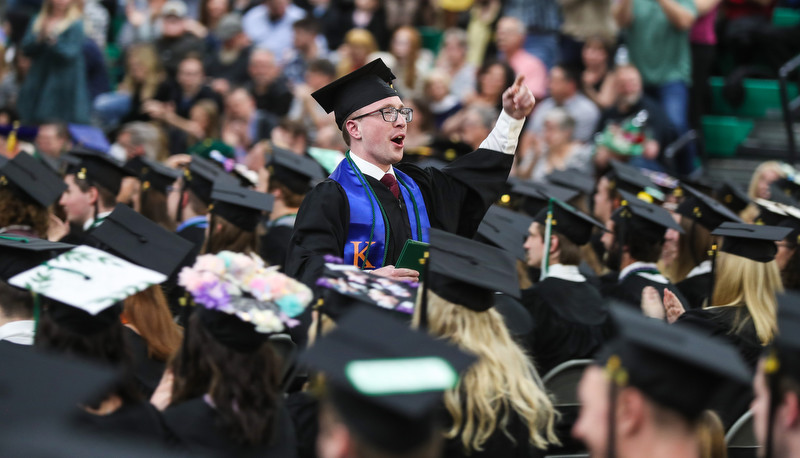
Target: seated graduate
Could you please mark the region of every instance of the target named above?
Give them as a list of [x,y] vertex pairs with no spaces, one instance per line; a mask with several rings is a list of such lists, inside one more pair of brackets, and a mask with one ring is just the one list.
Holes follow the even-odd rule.
[[12,286],[0,279],[0,345],[10,345],[29,346],[33,344],[35,323],[33,319],[33,298],[28,292]]
[[274,196],[275,200],[266,225],[266,233],[261,236],[260,256],[269,264],[283,267],[286,262],[286,256],[298,210],[306,194],[310,192],[315,183],[325,178],[324,172],[319,164],[311,158],[299,155],[287,150],[273,147],[273,152],[267,167],[269,173],[268,192]]
[[456,387],[460,376],[476,359],[455,346],[415,330],[379,311],[377,307],[362,307],[346,315],[334,330],[324,336],[301,357],[301,362],[324,373],[324,385],[319,414],[319,433],[316,441],[317,455],[321,458],[436,458],[442,456],[444,416],[440,408],[443,392]]
[[[798,247],[800,243],[800,208],[794,205],[786,205],[773,202],[769,202],[769,207],[761,207],[761,213],[757,220],[757,224],[766,224],[791,228],[792,230],[783,240],[776,242],[778,249],[775,258],[781,273],[782,282],[786,291],[800,290],[800,251]],[[767,203],[759,200],[760,205]]]
[[92,240],[86,233],[101,224],[115,206],[123,178],[133,175],[112,157],[103,153],[80,149],[69,152],[70,156],[77,158],[77,162],[70,165],[64,178],[67,188],[58,203],[63,207],[67,221],[70,225],[70,232],[62,241],[72,243],[80,243]]
[[724,222],[742,222],[740,218],[726,207],[687,184],[682,184],[680,188],[686,196],[676,209],[676,213],[682,216],[680,223],[685,232],[679,236],[679,247],[677,265],[686,266],[676,272],[678,278],[673,278],[675,285],[681,292],[686,299],[688,308],[701,308],[712,292],[712,264],[710,252],[714,250],[716,243],[710,233]]
[[673,292],[684,302],[683,296],[671,282],[660,273],[656,264],[660,258],[667,229],[673,229],[682,234],[683,229],[678,225],[668,211],[656,205],[644,201],[624,191],[620,191],[623,197],[622,206],[616,210],[606,226],[609,231],[603,235],[603,242],[606,248],[605,263],[609,268],[620,272],[616,282],[604,285],[602,291],[604,297],[622,302],[638,309],[641,305],[643,288],[653,286],[663,298],[665,288]]
[[207,254],[215,254],[226,250],[241,253],[258,255],[259,251],[259,240],[256,230],[265,212],[271,211],[274,200],[273,196],[245,188],[225,179],[215,181],[211,196],[212,201],[208,216],[208,231],[202,253]]
[[[161,380],[167,362],[177,351],[182,339],[182,331],[174,321],[161,285],[153,285],[125,299],[122,317],[125,326],[124,333],[130,344],[134,361],[134,372],[143,394],[149,398]],[[126,205],[119,204],[108,216],[103,224],[92,231],[92,236],[101,244],[104,250],[138,265],[169,277],[193,247],[192,243],[139,214]]]
[[779,333],[775,340],[760,359],[753,383],[755,395],[755,399],[751,406],[753,414],[753,424],[755,436],[762,448],[761,456],[769,458],[789,458],[800,454],[800,370],[797,356],[800,349],[800,342],[797,338],[800,334],[800,297],[795,293],[779,296],[779,307],[778,311]]
[[323,268],[325,255],[333,255],[361,268],[374,270],[377,275],[416,280],[419,274],[413,269],[396,269],[395,265],[407,240],[426,242],[429,227],[438,228],[472,238],[488,207],[499,198],[512,164],[519,134],[525,117],[533,110],[534,99],[521,77],[503,94],[503,110],[494,129],[478,150],[453,162],[442,170],[424,169],[411,165],[395,166],[403,157],[407,126],[413,119],[413,110],[404,106],[397,92],[391,85],[394,75],[379,58],[311,94],[327,112],[334,112],[337,123],[351,149],[329,178],[318,185],[308,194],[299,210],[287,258],[286,272],[312,286]]
[[545,374],[558,365],[572,359],[591,357],[606,338],[607,309],[599,292],[578,270],[581,259],[581,247],[589,243],[594,228],[606,229],[601,223],[571,206],[553,198],[550,205],[552,209],[543,208],[530,226],[529,234],[524,246],[528,256],[528,265],[541,269],[543,279],[522,293],[522,303],[532,316],[533,328],[526,338],[535,363],[538,369]]
[[172,192],[176,181],[181,175],[181,171],[169,167],[159,162],[140,155],[126,164],[128,168],[134,167],[141,183],[137,194],[133,201],[133,208],[146,217],[170,231],[176,231],[175,214],[168,211],[167,196]]
[[711,234],[723,237],[720,252],[716,257],[714,292],[706,308],[684,310],[683,301],[665,297],[664,305],[667,321],[692,326],[712,336],[721,337],[737,347],[743,358],[753,371],[765,345],[771,343],[777,332],[777,295],[783,291],[775,256],[777,249],[775,242],[781,240],[790,232],[791,228],[735,223],[723,223]]
[[23,152],[0,167],[0,234],[13,235],[27,237],[48,238],[48,231],[50,223],[50,206],[58,200],[67,187],[58,175],[41,162],[28,154]]
[[557,441],[554,433],[555,411],[551,401],[545,392],[531,359],[512,338],[500,314],[494,308],[495,290],[519,298],[519,289],[512,255],[503,250],[433,228],[431,232],[430,259],[426,264],[428,287],[422,287],[422,296],[415,319],[421,328],[427,328],[430,334],[444,339],[477,356],[479,361],[468,370],[457,386],[445,392],[445,405],[450,416],[446,432],[445,457],[502,457],[529,456]]
[[150,403],[146,402],[137,388],[130,352],[120,317],[123,308],[121,300],[165,279],[164,275],[135,265],[105,252],[86,246],[79,246],[10,279],[9,284],[28,289],[37,294],[42,306],[34,345],[38,349],[112,366],[123,374],[117,384],[88,405],[82,407],[86,414],[82,416],[84,425],[100,432],[119,434],[134,434],[155,437],[161,436],[157,412]]
[[258,257],[228,251],[199,256],[194,266],[183,270],[180,275],[180,283],[192,296],[196,309],[189,319],[181,348],[170,366],[173,375],[165,377],[155,395],[167,393],[162,414],[169,438],[179,448],[193,454],[290,457],[296,456],[295,432],[280,390],[281,362],[268,342],[270,335],[284,331],[284,326],[296,324],[294,318],[301,313],[312,299],[312,293],[307,287],[274,270],[268,270]]
[[703,336],[688,329],[669,326],[661,322],[645,317],[623,306],[611,308],[620,333],[602,349],[595,358],[595,363],[585,370],[578,389],[578,395],[581,405],[580,415],[573,429],[573,435],[586,444],[591,456],[612,457],[675,457],[702,458],[698,427],[714,393],[724,381],[746,386],[750,377],[746,366],[734,349],[717,340]]

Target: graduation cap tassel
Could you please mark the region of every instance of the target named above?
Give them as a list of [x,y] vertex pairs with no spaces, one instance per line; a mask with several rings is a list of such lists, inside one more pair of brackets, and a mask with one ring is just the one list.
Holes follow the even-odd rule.
[[428,328],[427,309],[428,311],[428,276],[428,266],[426,265],[430,258],[420,260],[424,267],[422,274],[422,297],[420,303],[419,326],[420,329],[427,330]]
[[34,331],[34,337],[38,331],[38,326],[40,321],[41,307],[41,302],[40,298],[38,294],[32,291],[33,301],[33,309]]
[[718,248],[717,244],[718,243],[714,242],[709,253],[711,257],[711,276],[709,284],[708,298],[707,300],[709,306],[713,305],[713,297],[715,284],[716,259]]
[[16,148],[17,140],[17,132],[20,126],[19,120],[13,123],[13,127],[7,138],[7,152],[9,156],[12,156]]
[[544,280],[547,276],[549,265],[550,247],[553,219],[553,200],[552,198],[548,200],[547,215],[545,227],[544,242],[544,253],[541,268],[540,277],[540,281]]

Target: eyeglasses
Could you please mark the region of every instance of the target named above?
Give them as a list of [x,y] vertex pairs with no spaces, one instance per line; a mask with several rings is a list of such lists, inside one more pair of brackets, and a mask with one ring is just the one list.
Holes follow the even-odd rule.
[[392,107],[387,107],[352,118],[354,120],[355,120],[378,113],[381,114],[385,122],[389,122],[392,123],[396,121],[398,117],[398,113],[402,114],[403,118],[405,119],[406,123],[410,123],[413,118],[413,109],[406,107],[399,109]]

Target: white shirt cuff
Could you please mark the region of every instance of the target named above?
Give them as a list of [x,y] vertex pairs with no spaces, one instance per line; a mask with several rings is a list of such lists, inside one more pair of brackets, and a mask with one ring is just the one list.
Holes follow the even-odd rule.
[[481,148],[493,150],[512,155],[515,153],[518,143],[519,135],[524,124],[525,118],[519,120],[512,117],[502,110],[494,128],[486,139],[480,145]]

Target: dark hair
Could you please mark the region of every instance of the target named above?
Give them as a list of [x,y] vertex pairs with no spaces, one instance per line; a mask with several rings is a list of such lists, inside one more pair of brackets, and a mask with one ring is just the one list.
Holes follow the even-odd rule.
[[292,24],[293,29],[298,29],[306,31],[315,35],[320,33],[320,27],[319,23],[316,19],[309,17],[304,18],[296,21]]
[[171,218],[168,211],[166,194],[152,187],[141,190],[140,197],[141,204],[140,213],[152,221],[160,225],[170,231],[174,231],[177,223]]
[[793,241],[789,241],[791,237],[787,239],[789,249],[793,250],[793,253],[785,266],[781,271],[781,277],[784,288],[788,290],[793,289],[800,289],[800,249],[800,245]]
[[560,68],[564,73],[564,79],[577,85],[576,86],[580,85],[581,78],[581,74],[579,69],[573,65],[565,63],[559,63],[554,66],[554,68]]
[[301,136],[307,144],[310,143],[310,139],[308,129],[303,121],[297,120],[293,120],[288,118],[284,118],[279,122],[279,127],[287,131],[292,137],[296,137]]
[[423,132],[430,132],[435,131],[435,118],[428,102],[426,99],[419,97],[415,97],[411,99],[415,107],[414,120],[415,123],[420,123],[420,130]]
[[300,206],[306,194],[299,194],[292,191],[278,179],[273,177],[270,177],[268,188],[268,192],[271,193],[276,190],[280,190],[283,202],[289,207],[296,208]]
[[[480,78],[485,74],[494,66],[500,66],[503,70],[505,74],[505,87],[510,87],[514,82],[516,76],[514,71],[508,63],[497,60],[487,60],[478,70],[476,81],[476,90],[480,95],[481,91],[481,85]],[[502,104],[502,99],[497,103],[500,107]]]
[[[554,232],[553,235],[555,235],[559,242],[559,263],[566,265],[579,265],[581,262],[581,248],[570,240],[565,236],[559,233]],[[542,234],[542,238],[544,241],[544,234]]]
[[238,352],[218,342],[202,324],[198,313],[194,313],[189,320],[182,346],[171,364],[174,375],[172,402],[177,403],[210,394],[219,415],[218,425],[235,443],[251,445],[268,443],[277,424],[277,407],[280,400],[278,360],[269,344],[265,344],[253,352]]
[[638,261],[656,263],[660,258],[664,242],[663,236],[657,242],[642,235],[624,227],[625,225],[616,224],[614,229],[615,235],[621,247],[627,247],[630,257]]
[[[34,344],[37,348],[77,357],[83,359],[106,365],[118,367],[123,369],[124,375],[117,384],[108,394],[115,394],[121,398],[123,402],[133,402],[141,400],[142,396],[138,388],[133,371],[133,359],[130,349],[123,333],[123,324],[119,319],[96,332],[88,333],[78,332],[54,320],[50,312],[51,307],[70,307],[46,298],[42,298],[43,312],[38,323]],[[92,407],[97,407],[104,398],[100,398]]]
[[0,188],[0,227],[5,227],[13,225],[26,225],[31,226],[32,230],[38,235],[44,239],[47,235],[49,224],[49,213],[48,209],[42,206],[20,192],[15,191],[10,188]]
[[[239,253],[259,253],[259,239],[255,231],[246,231],[236,226],[221,216],[210,213],[209,228],[209,235],[205,241],[201,252],[204,254],[215,254],[227,250]],[[216,225],[220,225],[218,230]]]
[[27,291],[15,287],[0,279],[0,309],[7,318],[19,318],[28,319],[32,317],[33,313],[33,299],[31,294]]
[[307,70],[309,72],[319,73],[327,76],[331,78],[336,78],[336,70],[335,66],[332,62],[327,59],[313,59],[308,63]]
[[102,186],[84,179],[80,179],[74,174],[74,181],[76,185],[82,192],[87,193],[91,187],[96,187],[98,194],[98,203],[102,204],[104,208],[112,208],[117,204],[116,195],[106,188]]
[[[208,213],[208,209],[209,205],[203,201],[204,200],[195,193],[195,192],[188,188],[184,189],[187,194],[187,206],[191,208],[194,213],[198,215],[205,215]],[[183,204],[182,200],[179,205]]]

